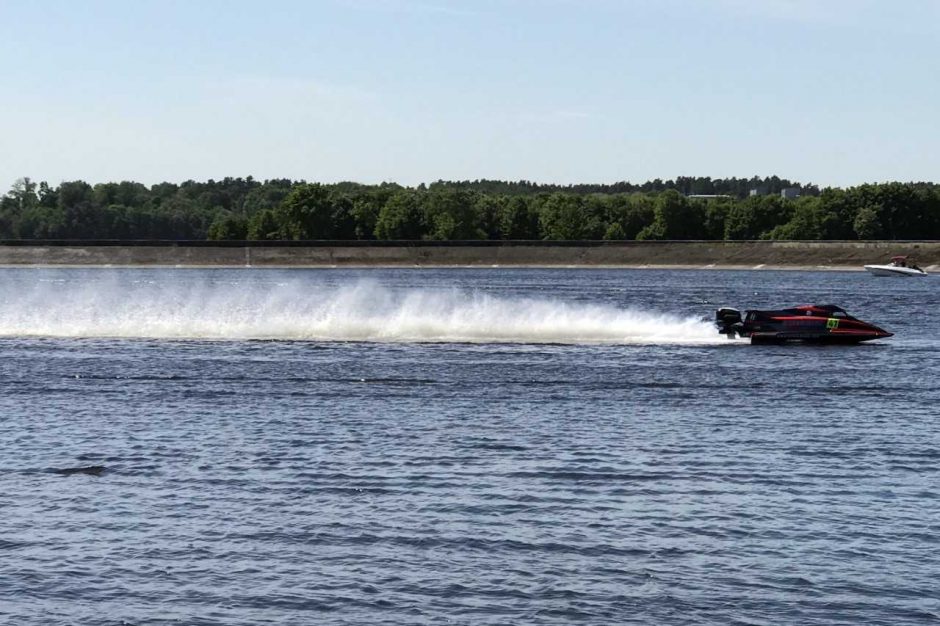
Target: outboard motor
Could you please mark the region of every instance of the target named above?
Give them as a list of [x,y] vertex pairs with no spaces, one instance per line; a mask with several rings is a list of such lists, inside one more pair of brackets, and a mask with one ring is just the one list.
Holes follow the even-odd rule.
[[741,314],[738,309],[727,307],[723,307],[716,310],[716,323],[719,333],[727,335],[729,339],[733,339],[743,329],[743,324]]

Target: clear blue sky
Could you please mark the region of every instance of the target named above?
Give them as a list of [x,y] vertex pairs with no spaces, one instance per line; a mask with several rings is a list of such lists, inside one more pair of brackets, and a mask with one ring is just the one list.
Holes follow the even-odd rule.
[[48,1],[0,0],[0,189],[23,175],[57,184],[63,180],[159,182],[242,176],[414,184],[441,179],[523,179],[556,183],[634,181],[683,175],[726,176],[776,175],[835,187],[882,180],[940,180],[940,1],[930,0],[273,0]]

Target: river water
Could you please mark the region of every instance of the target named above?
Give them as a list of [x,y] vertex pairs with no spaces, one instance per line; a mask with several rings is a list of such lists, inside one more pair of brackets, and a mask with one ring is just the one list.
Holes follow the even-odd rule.
[[[940,621],[940,367],[940,298],[937,279],[877,279],[863,273],[615,270],[171,270],[5,269],[0,278],[0,624],[43,624],[914,624]],[[763,308],[830,302],[897,335],[858,347],[754,346],[720,337],[707,320],[718,305]],[[103,465],[100,475],[56,471]]]

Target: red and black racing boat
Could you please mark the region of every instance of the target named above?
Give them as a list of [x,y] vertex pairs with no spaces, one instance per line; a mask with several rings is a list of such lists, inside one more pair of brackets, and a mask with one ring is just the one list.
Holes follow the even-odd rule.
[[716,313],[718,332],[732,338],[736,336],[750,338],[752,344],[798,342],[824,344],[852,344],[875,339],[889,337],[894,335],[876,326],[852,317],[843,309],[834,305],[804,305],[786,309],[768,311],[746,310],[743,319],[740,311],[733,308],[719,308]]

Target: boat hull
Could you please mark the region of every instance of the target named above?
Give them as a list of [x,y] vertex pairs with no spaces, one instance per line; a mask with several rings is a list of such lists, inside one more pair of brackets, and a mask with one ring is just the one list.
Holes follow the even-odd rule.
[[844,334],[840,335],[828,333],[791,333],[782,332],[778,333],[751,333],[749,336],[752,344],[759,345],[778,345],[790,343],[796,343],[820,345],[855,345],[860,343],[890,336],[892,333],[866,334]]
[[909,277],[926,276],[927,274],[922,270],[906,267],[902,267],[890,265],[864,265],[865,270],[875,276],[884,277]]

